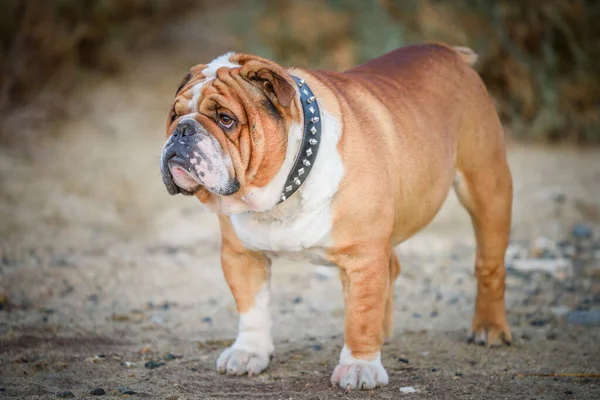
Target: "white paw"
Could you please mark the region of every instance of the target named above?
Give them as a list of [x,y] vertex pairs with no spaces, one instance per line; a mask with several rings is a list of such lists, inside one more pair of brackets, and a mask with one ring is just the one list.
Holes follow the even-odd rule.
[[264,353],[250,352],[243,349],[230,347],[221,353],[217,361],[217,370],[223,374],[227,373],[229,375],[242,375],[247,374],[250,376],[257,375],[263,371],[268,367],[271,358],[269,353]]
[[377,387],[387,385],[389,381],[388,375],[381,363],[379,352],[376,359],[369,361],[356,359],[352,357],[349,350],[344,346],[340,356],[340,363],[335,368],[331,378],[331,384],[338,385],[345,390],[364,389],[373,389]]

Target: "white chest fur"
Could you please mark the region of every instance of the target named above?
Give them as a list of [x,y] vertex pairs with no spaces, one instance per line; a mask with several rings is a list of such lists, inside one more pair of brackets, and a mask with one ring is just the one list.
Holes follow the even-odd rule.
[[[332,200],[337,191],[344,172],[342,161],[337,146],[341,133],[340,122],[323,110],[321,114],[323,131],[319,151],[310,175],[300,188],[292,197],[270,210],[263,212],[252,212],[231,215],[230,219],[239,238],[246,247],[253,250],[261,250],[281,254],[297,253],[299,255],[308,256],[313,262],[322,263],[325,250],[331,243],[332,209]],[[278,186],[272,195],[277,198],[283,186]],[[289,171],[280,171],[286,176]],[[295,142],[288,146],[298,146]],[[265,186],[265,190],[274,190]],[[293,151],[286,154],[291,154],[296,155]]]

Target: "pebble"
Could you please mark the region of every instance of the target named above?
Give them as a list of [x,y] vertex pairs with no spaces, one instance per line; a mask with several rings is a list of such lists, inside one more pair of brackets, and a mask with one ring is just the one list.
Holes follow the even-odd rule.
[[400,357],[399,359],[398,357],[398,361],[403,363],[407,364],[409,363],[409,359],[407,358]]
[[417,319],[421,318],[421,314],[416,312],[415,311],[412,315],[413,318]]
[[298,296],[296,297],[292,300],[294,304],[298,304],[302,302],[303,300],[301,296]]
[[565,306],[556,306],[558,307],[554,307],[550,308],[550,312],[555,316],[560,317],[567,315],[571,310],[569,307]]
[[136,362],[124,361],[121,365],[128,369],[132,368],[136,366]]
[[539,327],[545,326],[546,325],[548,321],[544,319],[538,318],[539,319],[534,319],[528,323],[532,326]]
[[555,258],[559,256],[559,253],[556,242],[546,237],[539,237],[534,240],[532,249],[531,250],[532,255],[537,258]]
[[163,362],[157,362],[153,360],[149,361],[144,364],[145,368],[149,369],[153,369],[158,368],[165,365],[165,363]]
[[322,349],[322,345],[317,343],[318,344],[314,344],[311,346],[312,350],[319,351],[323,350]]
[[121,394],[132,395],[134,395],[138,393],[126,387],[122,387],[120,385],[117,389]]
[[433,310],[430,314],[430,318],[431,317],[433,318],[438,316],[439,314],[439,312],[434,310],[434,312]]
[[178,356],[171,353],[166,353],[163,358],[166,361],[171,361],[180,358],[182,358],[182,356]]
[[523,273],[536,272],[545,272],[552,275],[557,278],[562,279],[566,278],[568,276],[572,275],[572,270],[573,266],[571,260],[564,258],[558,258],[554,259],[546,258],[531,258],[527,259],[516,259],[512,261],[509,268]]
[[70,391],[63,391],[65,392],[60,392],[56,394],[57,397],[62,398],[75,398],[75,395]]
[[164,325],[165,323],[165,319],[162,317],[157,315],[153,315],[149,318],[150,322],[151,322],[156,325]]
[[90,394],[97,396],[101,396],[106,394],[105,390],[101,388],[96,388],[92,390],[91,389]]
[[591,228],[586,225],[582,224],[578,224],[574,225],[571,231],[572,236],[573,236],[578,239],[587,239],[591,238],[593,233]]
[[569,313],[567,319],[567,323],[571,325],[590,326],[600,326],[600,311],[594,311],[591,310],[587,311],[573,311]]
[[212,323],[213,321],[212,317],[208,316],[203,318],[202,317],[202,322],[205,323]]
[[409,386],[405,387],[400,387],[399,391],[404,394],[410,393],[414,393],[418,391],[413,387]]

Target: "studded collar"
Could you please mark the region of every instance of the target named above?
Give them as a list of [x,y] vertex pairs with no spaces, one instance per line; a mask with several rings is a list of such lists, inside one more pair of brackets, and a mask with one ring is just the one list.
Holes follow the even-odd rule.
[[277,204],[281,203],[295,193],[307,178],[314,164],[318,151],[321,139],[321,116],[318,104],[313,93],[304,80],[294,76],[292,76],[299,88],[304,118],[304,125],[302,141],[293,166],[287,179]]

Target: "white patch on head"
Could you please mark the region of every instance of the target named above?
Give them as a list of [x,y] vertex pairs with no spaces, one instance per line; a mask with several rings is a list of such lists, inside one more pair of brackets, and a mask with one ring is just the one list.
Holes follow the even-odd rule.
[[363,360],[354,358],[345,344],[340,354],[339,364],[334,370],[331,379],[332,385],[338,385],[342,388],[347,390],[360,389],[372,389],[379,386],[383,386],[389,384],[389,377],[381,362],[381,355],[378,351],[373,360]]
[[241,66],[240,64],[234,63],[230,61],[230,57],[235,54],[232,52],[228,52],[216,58],[208,64],[206,68],[202,72],[208,79],[212,79],[216,78],[216,74],[218,70],[223,67],[232,68],[236,68]]
[[294,195],[280,204],[275,206],[295,160],[302,134],[302,126],[294,125],[290,130],[286,157],[280,169],[273,180],[264,187],[254,189],[245,199],[253,209],[269,211],[231,215],[230,219],[237,234],[244,245],[250,249],[274,252],[294,252],[311,253],[312,262],[325,264],[323,248],[329,246],[332,221],[331,203],[344,174],[343,163],[337,147],[342,131],[340,122],[321,108],[322,125],[321,144],[311,172],[306,180]]
[[219,357],[217,361],[217,369],[222,373],[227,373],[231,375],[242,375],[246,373],[250,375],[255,375],[267,368],[274,349],[271,333],[271,327],[272,323],[269,309],[270,295],[271,294],[267,283],[256,295],[254,305],[246,313],[240,314],[238,334],[236,340],[231,347],[225,350]]
[[193,110],[197,110],[203,86],[208,82],[216,78],[216,74],[219,68],[225,67],[232,68],[236,68],[241,66],[230,61],[230,57],[235,53],[232,52],[228,52],[216,58],[208,64],[206,68],[201,72],[206,78],[192,87],[192,96],[188,104],[189,108]]

